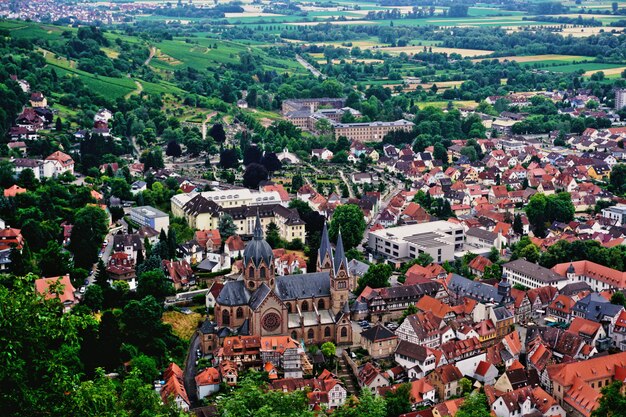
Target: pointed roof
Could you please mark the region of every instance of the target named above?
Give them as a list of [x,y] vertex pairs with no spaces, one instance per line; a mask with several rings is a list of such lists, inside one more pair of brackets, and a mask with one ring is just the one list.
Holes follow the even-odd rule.
[[329,259],[333,260],[333,255],[328,233],[327,224],[325,221],[324,224],[320,244],[318,251],[318,262],[321,264],[326,254],[328,254]]
[[337,242],[335,250],[334,259],[333,266],[334,264],[334,271],[336,275],[342,266],[347,269],[348,262],[345,253],[342,239],[341,230],[339,230]]
[[273,267],[273,252],[271,247],[264,239],[262,226],[258,212],[257,211],[257,216],[253,240],[248,243],[244,250],[243,259],[244,257],[244,266],[247,267],[252,263],[255,267],[259,267],[262,261],[264,261],[267,267]]
[[257,209],[257,211],[256,222],[254,232],[254,240],[263,240],[263,230],[262,228],[259,214]]

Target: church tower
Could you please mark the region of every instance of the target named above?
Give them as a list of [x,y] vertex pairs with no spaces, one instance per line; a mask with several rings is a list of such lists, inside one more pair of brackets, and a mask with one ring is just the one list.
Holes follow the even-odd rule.
[[334,255],[332,268],[330,276],[331,282],[330,290],[331,302],[331,309],[336,314],[340,312],[344,308],[344,304],[348,303],[349,291],[349,285],[348,262],[345,253],[342,240],[341,231],[339,231],[337,242]]
[[255,291],[263,282],[274,290],[275,283],[274,262],[273,251],[269,244],[264,240],[261,222],[259,215],[257,216],[253,239],[245,248],[243,256],[244,271],[243,274],[245,284],[249,291]]
[[323,228],[320,244],[318,251],[317,262],[316,268],[317,272],[331,271],[333,267],[333,254],[332,249],[329,238],[326,221]]

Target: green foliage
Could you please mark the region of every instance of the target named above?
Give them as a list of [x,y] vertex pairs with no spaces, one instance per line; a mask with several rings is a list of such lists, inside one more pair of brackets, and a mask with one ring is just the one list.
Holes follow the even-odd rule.
[[349,250],[358,246],[362,240],[366,226],[363,214],[359,206],[352,204],[345,204],[337,207],[334,212],[328,230],[330,239],[336,242],[340,229],[345,250]]
[[465,400],[456,413],[454,417],[487,417],[491,416],[491,412],[485,395],[477,392],[474,392],[466,396]]
[[621,390],[623,385],[621,381],[615,381],[601,389],[602,394],[599,400],[599,406],[591,414],[592,417],[621,417],[625,415],[626,405],[626,396],[623,395]]
[[536,235],[543,237],[546,232],[546,223],[550,223],[554,221],[567,222],[573,220],[575,209],[572,203],[570,193],[562,192],[557,194],[547,196],[541,193],[538,193],[532,196],[525,209],[526,213]]
[[321,350],[323,354],[326,358],[330,358],[332,359],[336,354],[336,347],[334,343],[330,342],[326,342],[322,344],[321,349]]
[[74,254],[74,264],[79,267],[90,269],[92,264],[96,262],[101,245],[108,230],[108,220],[104,211],[100,208],[96,206],[88,206],[81,209],[76,212],[74,224],[71,235],[71,240],[69,248]]
[[230,395],[221,396],[218,400],[218,408],[221,415],[232,417],[247,417],[252,415],[260,417],[271,417],[275,416],[286,417],[311,417],[315,414],[308,409],[308,399],[305,391],[297,390],[290,393],[283,393],[282,391],[266,390],[266,384],[260,380],[259,374],[254,372],[240,378],[238,385]]
[[376,397],[367,389],[363,389],[358,399],[354,397],[350,397],[343,406],[336,409],[333,414],[336,417],[360,417],[364,416],[373,417],[385,417],[387,414],[385,400],[381,397]]
[[610,178],[610,182],[611,190],[615,193],[619,195],[623,195],[626,191],[626,164],[617,164],[612,167]]
[[172,285],[166,278],[163,269],[159,268],[150,271],[144,272],[139,275],[137,287],[137,293],[140,298],[151,296],[160,301],[164,300],[166,296],[174,294],[174,290]]
[[229,236],[235,235],[238,229],[234,222],[233,218],[228,214],[223,214],[219,219],[218,224],[218,228],[221,237],[224,242]]
[[405,383],[398,386],[397,388],[390,390],[385,394],[386,412],[386,417],[395,417],[412,411],[411,396],[411,383]]
[[367,285],[372,288],[381,288],[390,286],[389,279],[393,270],[391,266],[387,264],[376,264],[370,266],[368,270],[363,276],[359,278],[358,283],[358,288],[356,292],[359,295]]

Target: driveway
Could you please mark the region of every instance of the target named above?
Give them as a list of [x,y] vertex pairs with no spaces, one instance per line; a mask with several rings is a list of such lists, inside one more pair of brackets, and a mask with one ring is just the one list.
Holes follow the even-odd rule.
[[200,339],[195,332],[191,340],[189,349],[185,365],[184,372],[184,383],[186,391],[190,401],[193,405],[197,400],[195,378],[196,374],[196,363],[197,357],[196,352],[199,347],[200,343]]

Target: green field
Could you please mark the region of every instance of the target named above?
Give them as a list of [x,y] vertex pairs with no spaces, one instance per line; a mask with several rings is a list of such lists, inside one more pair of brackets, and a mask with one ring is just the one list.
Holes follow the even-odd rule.
[[550,71],[557,72],[569,73],[579,71],[599,71],[607,69],[623,67],[625,64],[616,64],[594,63],[581,63],[579,64],[573,64],[569,65],[557,66],[546,68]]

